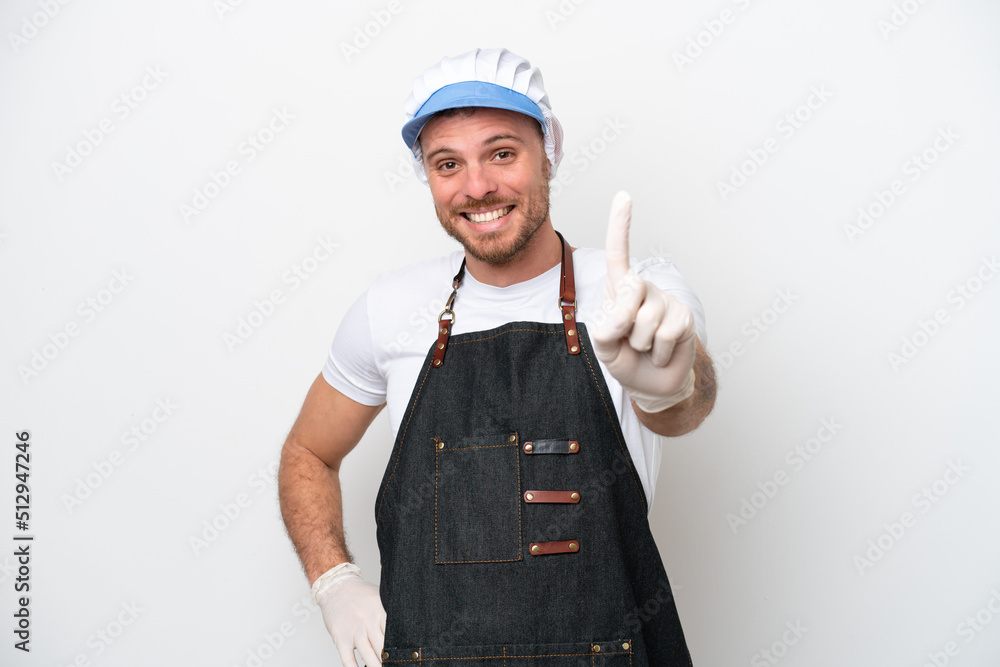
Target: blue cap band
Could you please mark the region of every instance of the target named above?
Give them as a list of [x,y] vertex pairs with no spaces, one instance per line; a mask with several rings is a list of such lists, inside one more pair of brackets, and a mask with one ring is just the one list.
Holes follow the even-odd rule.
[[433,93],[420,108],[413,119],[406,123],[402,130],[402,137],[408,148],[412,149],[422,128],[435,113],[446,109],[466,107],[489,107],[509,110],[522,113],[536,119],[542,126],[545,133],[545,121],[540,107],[527,96],[500,85],[479,81],[465,81],[444,86]]

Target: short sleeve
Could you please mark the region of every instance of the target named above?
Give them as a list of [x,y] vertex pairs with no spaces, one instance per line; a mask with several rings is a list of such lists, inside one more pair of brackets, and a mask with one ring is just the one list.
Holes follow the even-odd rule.
[[376,406],[386,402],[386,380],[379,372],[375,357],[367,305],[368,293],[367,291],[354,302],[345,315],[336,333],[325,364],[322,370],[322,375],[328,384],[350,398],[365,405]]
[[655,284],[661,289],[668,291],[676,298],[687,306],[694,316],[696,332],[704,347],[708,346],[707,333],[704,309],[699,299],[693,290],[684,279],[673,263],[664,258],[652,257],[639,262],[633,266],[634,270],[645,279]]

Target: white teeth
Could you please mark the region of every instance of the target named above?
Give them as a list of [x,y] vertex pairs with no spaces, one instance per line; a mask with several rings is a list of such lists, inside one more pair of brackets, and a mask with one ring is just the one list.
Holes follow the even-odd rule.
[[512,210],[513,206],[509,206],[504,208],[498,209],[485,213],[480,214],[474,213],[467,213],[467,217],[474,223],[484,223],[493,221],[508,214]]

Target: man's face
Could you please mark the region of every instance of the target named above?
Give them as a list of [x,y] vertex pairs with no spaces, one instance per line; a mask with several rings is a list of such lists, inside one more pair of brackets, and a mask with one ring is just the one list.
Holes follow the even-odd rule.
[[538,122],[525,114],[492,108],[475,108],[433,118],[423,127],[420,137],[424,165],[438,217],[446,232],[461,243],[470,255],[481,261],[492,264],[505,264],[516,257],[548,218],[549,210],[548,164]]

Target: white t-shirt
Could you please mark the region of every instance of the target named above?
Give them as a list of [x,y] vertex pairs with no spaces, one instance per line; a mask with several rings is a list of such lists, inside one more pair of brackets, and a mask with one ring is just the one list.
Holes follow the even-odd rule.
[[[326,382],[353,400],[372,407],[386,402],[394,440],[425,358],[437,335],[437,320],[452,289],[451,284],[465,254],[462,249],[448,255],[381,274],[348,310],[337,332],[322,372]],[[454,304],[455,320],[451,333],[458,334],[492,329],[512,321],[562,323],[558,302],[561,272],[559,263],[539,276],[504,288],[478,282],[467,269]],[[641,424],[620,384],[599,362],[619,419],[627,445],[651,508],[664,438]],[[605,250],[578,248],[573,254],[577,301],[577,320],[588,324],[602,308],[606,270]],[[700,341],[707,345],[703,305],[673,265],[667,259],[653,258],[631,264],[643,278],[670,292],[691,309]]]

